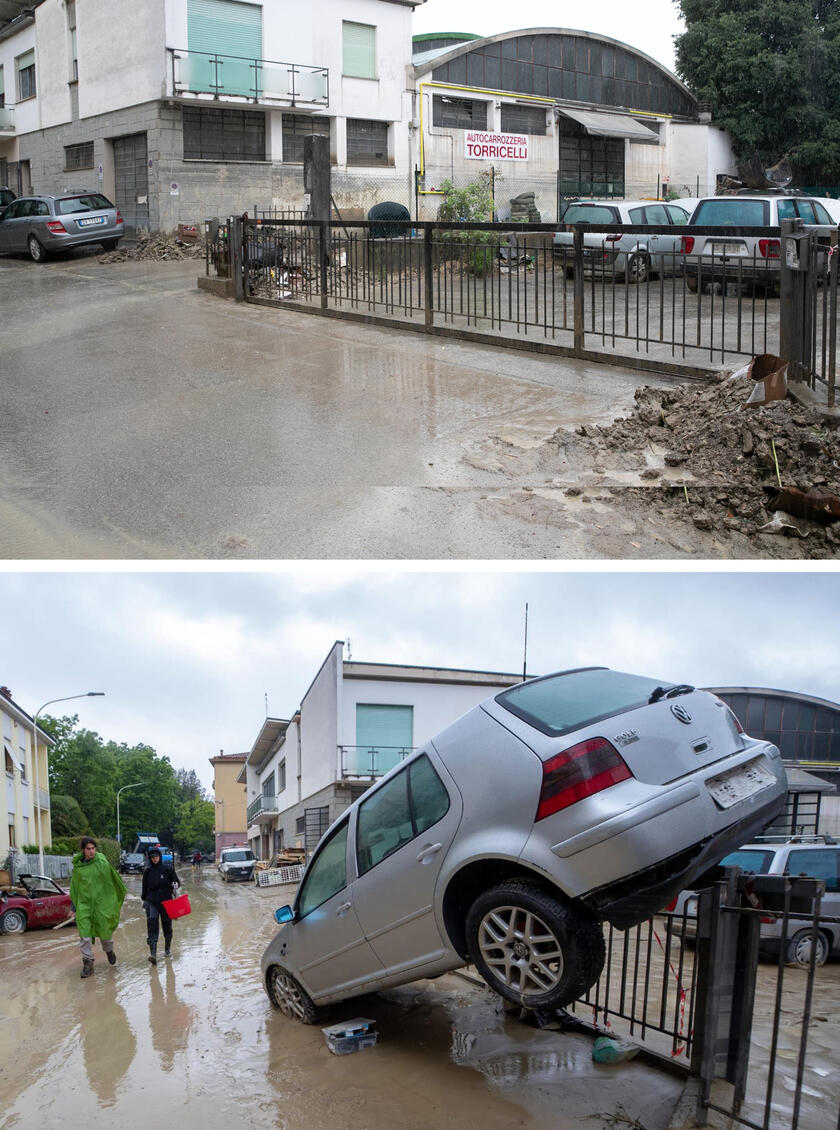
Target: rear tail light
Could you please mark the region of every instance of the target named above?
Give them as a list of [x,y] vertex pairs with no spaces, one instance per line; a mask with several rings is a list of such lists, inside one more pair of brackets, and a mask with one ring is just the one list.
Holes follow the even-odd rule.
[[761,238],[758,242],[760,255],[765,258],[776,259],[780,258],[780,240],[774,239]]
[[681,253],[686,254],[690,254],[693,250],[696,238],[688,236],[681,236]]
[[122,224],[125,222],[124,221],[119,210],[117,210],[116,215],[116,223],[117,225]]
[[605,738],[597,737],[580,743],[564,751],[544,763],[542,788],[535,820],[539,821],[611,786],[632,777],[630,770],[615,748]]
[[761,916],[759,921],[763,924],[774,924],[778,919],[774,916]]
[[611,243],[619,241],[622,237],[622,233],[615,233],[604,236],[604,242]]
[[666,913],[673,912],[676,906],[678,900],[678,896],[675,896],[667,905],[664,909]]
[[55,220],[47,221],[47,228],[51,233],[58,234],[66,234],[66,229],[61,221]]

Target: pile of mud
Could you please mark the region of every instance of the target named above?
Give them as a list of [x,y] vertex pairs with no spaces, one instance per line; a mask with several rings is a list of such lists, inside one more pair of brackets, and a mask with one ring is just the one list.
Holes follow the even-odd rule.
[[188,243],[172,233],[141,233],[134,244],[129,244],[123,239],[116,250],[106,253],[99,257],[100,263],[111,263],[140,260],[155,261],[193,259],[205,259],[205,249],[203,240]]
[[[778,505],[782,487],[825,496],[840,496],[840,432],[818,411],[788,397],[756,407],[745,407],[755,383],[747,376],[720,375],[712,385],[699,387],[692,385],[675,389],[641,388],[635,394],[636,403],[630,416],[603,427],[579,426],[574,438],[560,429],[547,442],[568,458],[570,441],[579,460],[583,444],[594,467],[635,469],[648,486],[623,487],[622,492],[659,506],[668,517],[692,522],[695,527],[724,537],[736,533],[750,537],[793,537],[807,539],[801,547],[802,556],[831,557],[840,549],[840,521],[790,515],[791,507]],[[778,555],[786,553],[780,544]]]

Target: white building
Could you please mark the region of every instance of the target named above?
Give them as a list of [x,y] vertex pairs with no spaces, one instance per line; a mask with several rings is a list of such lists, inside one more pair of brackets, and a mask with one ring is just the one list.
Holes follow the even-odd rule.
[[312,850],[329,824],[369,786],[415,748],[485,698],[522,680],[519,675],[349,661],[343,660],[343,641],[336,641],[291,719],[266,718],[238,778],[245,782],[248,805],[248,839],[258,857],[265,858],[281,848],[297,846]]
[[0,825],[0,866],[12,849],[20,850],[26,845],[38,845],[39,829],[41,846],[51,845],[50,800],[48,769],[48,749],[56,743],[47,733],[37,728],[37,764],[35,756],[35,720],[15,703],[8,687],[0,687],[0,721],[5,769],[7,818]]
[[305,4],[235,0],[36,0],[19,6],[22,15],[0,29],[0,180],[20,193],[99,188],[117,204],[128,226],[170,230],[179,224],[278,204],[303,206],[302,159],[304,134],[328,134],[339,196],[342,176],[378,186],[369,203],[395,194],[385,188],[396,181],[401,196],[407,195],[412,176],[408,139],[412,100],[406,77],[411,64],[411,13],[420,0],[310,0]]

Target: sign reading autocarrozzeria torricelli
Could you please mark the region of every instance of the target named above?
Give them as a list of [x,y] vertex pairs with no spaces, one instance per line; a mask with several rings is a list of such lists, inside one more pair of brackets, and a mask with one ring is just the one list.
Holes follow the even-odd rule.
[[499,134],[477,131],[465,131],[465,157],[469,159],[504,160],[526,161],[528,157],[528,136],[510,133]]

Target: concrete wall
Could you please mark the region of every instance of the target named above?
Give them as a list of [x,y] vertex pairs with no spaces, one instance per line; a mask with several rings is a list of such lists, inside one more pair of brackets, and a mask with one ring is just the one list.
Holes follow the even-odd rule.
[[17,96],[17,72],[14,59],[32,49],[36,49],[35,61],[36,71],[36,93],[39,89],[41,80],[41,66],[36,40],[36,29],[34,25],[30,25],[8,39],[0,41],[0,64],[4,69],[4,81],[6,106],[14,106],[15,131],[18,135],[39,128],[40,122],[38,97],[19,102]]
[[681,195],[696,196],[699,181],[699,196],[714,194],[716,174],[736,171],[729,136],[721,128],[708,124],[671,123],[668,127],[670,156],[668,166],[671,188]]
[[[40,824],[41,843],[45,847],[52,843],[49,807],[48,744],[39,738],[38,747],[37,776],[35,763],[32,725],[17,715],[13,707],[4,707],[4,698],[0,695],[0,742],[4,772],[6,812],[0,824],[0,864],[10,850],[9,824],[14,825],[16,846],[19,850],[26,844],[36,844],[38,840],[38,820]],[[13,765],[11,773],[5,769],[5,746],[9,749]],[[42,804],[36,809],[36,782],[41,795]]]
[[213,759],[214,779],[213,783],[214,799],[216,806],[215,830],[217,852],[219,847],[235,842],[244,843],[247,829],[246,818],[246,798],[245,785],[237,782],[237,777],[243,766],[243,761]]
[[85,118],[145,103],[161,96],[166,71],[164,7],[163,0],[144,0],[140,4],[127,0],[77,0],[77,40],[79,63],[79,116]]
[[336,642],[301,703],[300,714],[302,758],[300,787],[302,798],[309,798],[331,785],[337,778],[338,755],[337,744],[339,705],[339,685],[343,645]]

